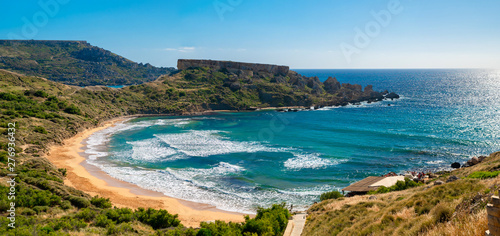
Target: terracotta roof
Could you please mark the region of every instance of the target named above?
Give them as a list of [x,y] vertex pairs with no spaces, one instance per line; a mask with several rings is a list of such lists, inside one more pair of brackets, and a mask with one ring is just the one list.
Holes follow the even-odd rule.
[[377,190],[379,186],[369,186],[384,179],[386,177],[370,176],[353,184],[352,184],[349,186],[341,190],[344,190],[342,191],[359,192],[367,192],[373,190]]

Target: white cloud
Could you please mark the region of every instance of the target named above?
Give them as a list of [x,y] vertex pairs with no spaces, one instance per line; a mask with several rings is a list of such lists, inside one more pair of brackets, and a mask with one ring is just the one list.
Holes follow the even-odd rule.
[[166,48],[163,50],[168,51],[174,51],[186,53],[195,51],[197,49],[194,47],[180,47],[178,48]]

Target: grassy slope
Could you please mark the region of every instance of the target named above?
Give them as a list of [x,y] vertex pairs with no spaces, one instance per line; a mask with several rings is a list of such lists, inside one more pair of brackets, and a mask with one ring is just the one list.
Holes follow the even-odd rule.
[[[306,106],[318,104],[344,104],[349,101],[356,101],[368,96],[360,91],[344,86],[334,93],[326,93],[317,78],[307,78],[294,73],[279,78],[265,73],[252,76],[236,75],[226,71],[217,71],[206,68],[195,68],[179,72],[171,76],[163,76],[155,81],[119,89],[96,86],[84,88],[66,85],[41,78],[0,70],[0,175],[3,181],[0,190],[2,196],[6,196],[8,189],[5,185],[7,179],[6,156],[8,132],[7,123],[16,121],[16,151],[18,155],[16,168],[18,173],[16,190],[20,197],[17,207],[17,224],[21,227],[12,232],[0,227],[0,233],[7,233],[19,235],[31,235],[35,232],[41,235],[77,234],[81,232],[88,234],[101,234],[117,231],[131,235],[147,235],[155,232],[148,221],[141,222],[134,212],[131,221],[125,222],[118,220],[106,220],[105,215],[115,215],[90,202],[91,196],[63,184],[65,170],[56,169],[45,159],[41,157],[50,145],[57,144],[86,128],[94,127],[106,120],[120,116],[138,114],[184,114],[214,109],[247,109],[251,107],[284,106]],[[217,229],[238,232],[255,232],[263,228],[276,229],[272,224],[283,225],[283,211],[277,208],[276,213],[267,214],[260,220],[246,222],[250,225],[227,224],[220,222],[203,226],[209,230]],[[6,216],[9,202],[4,197],[0,201],[0,214]],[[180,227],[177,231],[184,235],[190,235],[197,232]],[[4,228],[6,219],[2,217],[1,222]]]
[[103,49],[96,47],[84,42],[70,41],[34,41],[30,40],[22,41],[18,41],[0,40],[0,69],[5,69],[15,71],[29,75],[33,75],[40,76],[68,84],[81,86],[98,85],[111,85],[138,84],[155,80],[158,76],[170,73],[175,68],[158,68],[147,64],[145,65],[136,63]]
[[375,195],[378,199],[370,200],[368,196],[359,196],[334,200],[327,200],[314,205],[309,210],[309,214],[303,235],[451,235],[484,235],[487,225],[485,206],[493,193],[497,194],[500,178],[484,179],[483,180],[466,178],[472,173],[479,171],[496,171],[500,169],[500,152],[491,154],[484,162],[472,167],[463,168],[441,176],[444,182],[448,176],[454,175],[462,179],[434,187],[433,183],[423,186],[398,192]]
[[[84,129],[97,126],[101,122],[117,116],[146,113],[161,113],[174,112],[181,113],[201,111],[209,107],[223,105],[231,109],[236,109],[234,102],[245,97],[248,104],[267,106],[249,92],[234,91],[220,84],[229,76],[223,73],[212,75],[205,69],[196,69],[180,73],[172,77],[164,77],[153,82],[121,89],[115,89],[104,87],[93,87],[83,88],[70,86],[36,77],[30,77],[0,70],[0,175],[2,179],[0,188],[1,196],[7,196],[7,142],[8,134],[7,123],[16,121],[16,152],[18,153],[16,169],[18,174],[16,190],[19,196],[17,200],[17,222],[18,228],[14,231],[6,231],[6,217],[1,218],[0,234],[32,235],[35,231],[41,235],[60,235],[84,233],[101,235],[107,233],[120,232],[129,235],[148,235],[156,233],[151,224],[140,221],[136,213],[127,213],[133,220],[124,222],[105,218],[116,214],[111,210],[102,209],[91,202],[91,196],[63,184],[65,170],[57,169],[49,162],[41,156],[51,144],[59,144],[65,139]],[[209,224],[203,225],[208,230],[217,228],[239,232],[258,230],[267,224],[274,224],[273,217],[285,214],[279,208],[271,214],[266,213],[261,220],[253,221],[248,219],[250,226],[237,224],[230,225],[220,222],[215,225]],[[6,198],[0,198],[0,214],[6,216],[9,202]],[[198,231],[186,229],[181,226],[175,230],[183,235],[193,235]],[[200,81],[188,81],[184,78],[188,72],[200,75]],[[273,87],[271,83],[263,83],[267,86]]]

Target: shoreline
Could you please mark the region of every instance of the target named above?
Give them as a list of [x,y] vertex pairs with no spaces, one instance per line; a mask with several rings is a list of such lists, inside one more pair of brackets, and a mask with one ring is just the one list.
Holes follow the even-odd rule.
[[83,154],[87,139],[91,135],[96,132],[108,128],[113,127],[116,123],[123,122],[136,117],[145,117],[148,115],[141,115],[139,116],[128,116],[116,118],[106,121],[97,127],[85,130],[70,138],[65,140],[63,145],[50,147],[49,152],[44,156],[58,168],[66,168],[67,174],[63,184],[73,187],[86,193],[92,196],[99,195],[100,197],[109,198],[114,206],[121,207],[126,207],[134,209],[141,207],[146,208],[164,209],[173,214],[178,214],[182,224],[188,227],[199,227],[200,222],[217,220],[237,222],[243,222],[246,214],[234,212],[223,211],[211,205],[187,201],[166,196],[162,193],[144,189],[136,185],[113,178],[97,167],[88,164]]

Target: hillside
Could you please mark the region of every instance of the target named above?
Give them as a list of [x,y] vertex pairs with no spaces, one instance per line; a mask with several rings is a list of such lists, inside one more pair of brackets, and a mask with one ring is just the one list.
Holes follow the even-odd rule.
[[[439,178],[426,185],[401,191],[380,194],[360,196],[323,201],[310,207],[306,224],[303,235],[433,235],[437,236],[446,235],[452,236],[459,235],[483,235],[487,228],[486,204],[490,202],[493,194],[497,195],[500,183],[498,176],[500,167],[500,151],[492,154],[481,163],[471,167],[463,168],[450,172],[443,172]],[[442,185],[433,185],[436,180],[444,181]],[[450,181],[450,176],[457,176],[458,180]]]
[[[90,195],[64,184],[66,169],[56,169],[44,156],[51,145],[57,145],[85,129],[97,126],[105,121],[115,117],[140,114],[191,114],[197,112],[223,109],[228,110],[243,110],[258,107],[279,106],[340,105],[363,100],[375,101],[383,98],[382,93],[372,91],[370,86],[363,91],[359,85],[340,84],[331,78],[333,89],[322,83],[316,77],[308,78],[291,71],[284,75],[263,71],[235,70],[228,68],[190,67],[175,74],[162,76],[154,81],[118,89],[101,86],[76,87],[37,77],[0,70],[0,134],[0,174],[2,181],[0,192],[7,197],[10,188],[6,185],[8,179],[9,123],[16,123],[15,137],[16,151],[16,190],[18,198],[16,202],[16,229],[7,228],[9,203],[7,198],[0,198],[1,235],[68,235],[83,234],[170,235],[195,235],[201,231],[206,234],[242,235],[246,232],[278,236],[285,228],[289,212],[281,205],[276,205],[269,209],[262,209],[255,219],[246,219],[244,223],[230,223],[218,222],[200,225],[202,229],[189,229],[182,226],[176,216],[165,211],[118,208],[109,209],[113,205],[109,200]],[[166,220],[167,224],[157,224]]]
[[55,81],[71,85],[83,86],[96,85],[122,85],[139,84],[152,81],[156,79],[161,75],[168,74],[176,69],[172,68],[158,68],[148,64],[138,64],[104,49],[93,46],[84,41],[49,41],[27,40],[0,40],[0,69],[4,69],[32,76],[40,76]]

